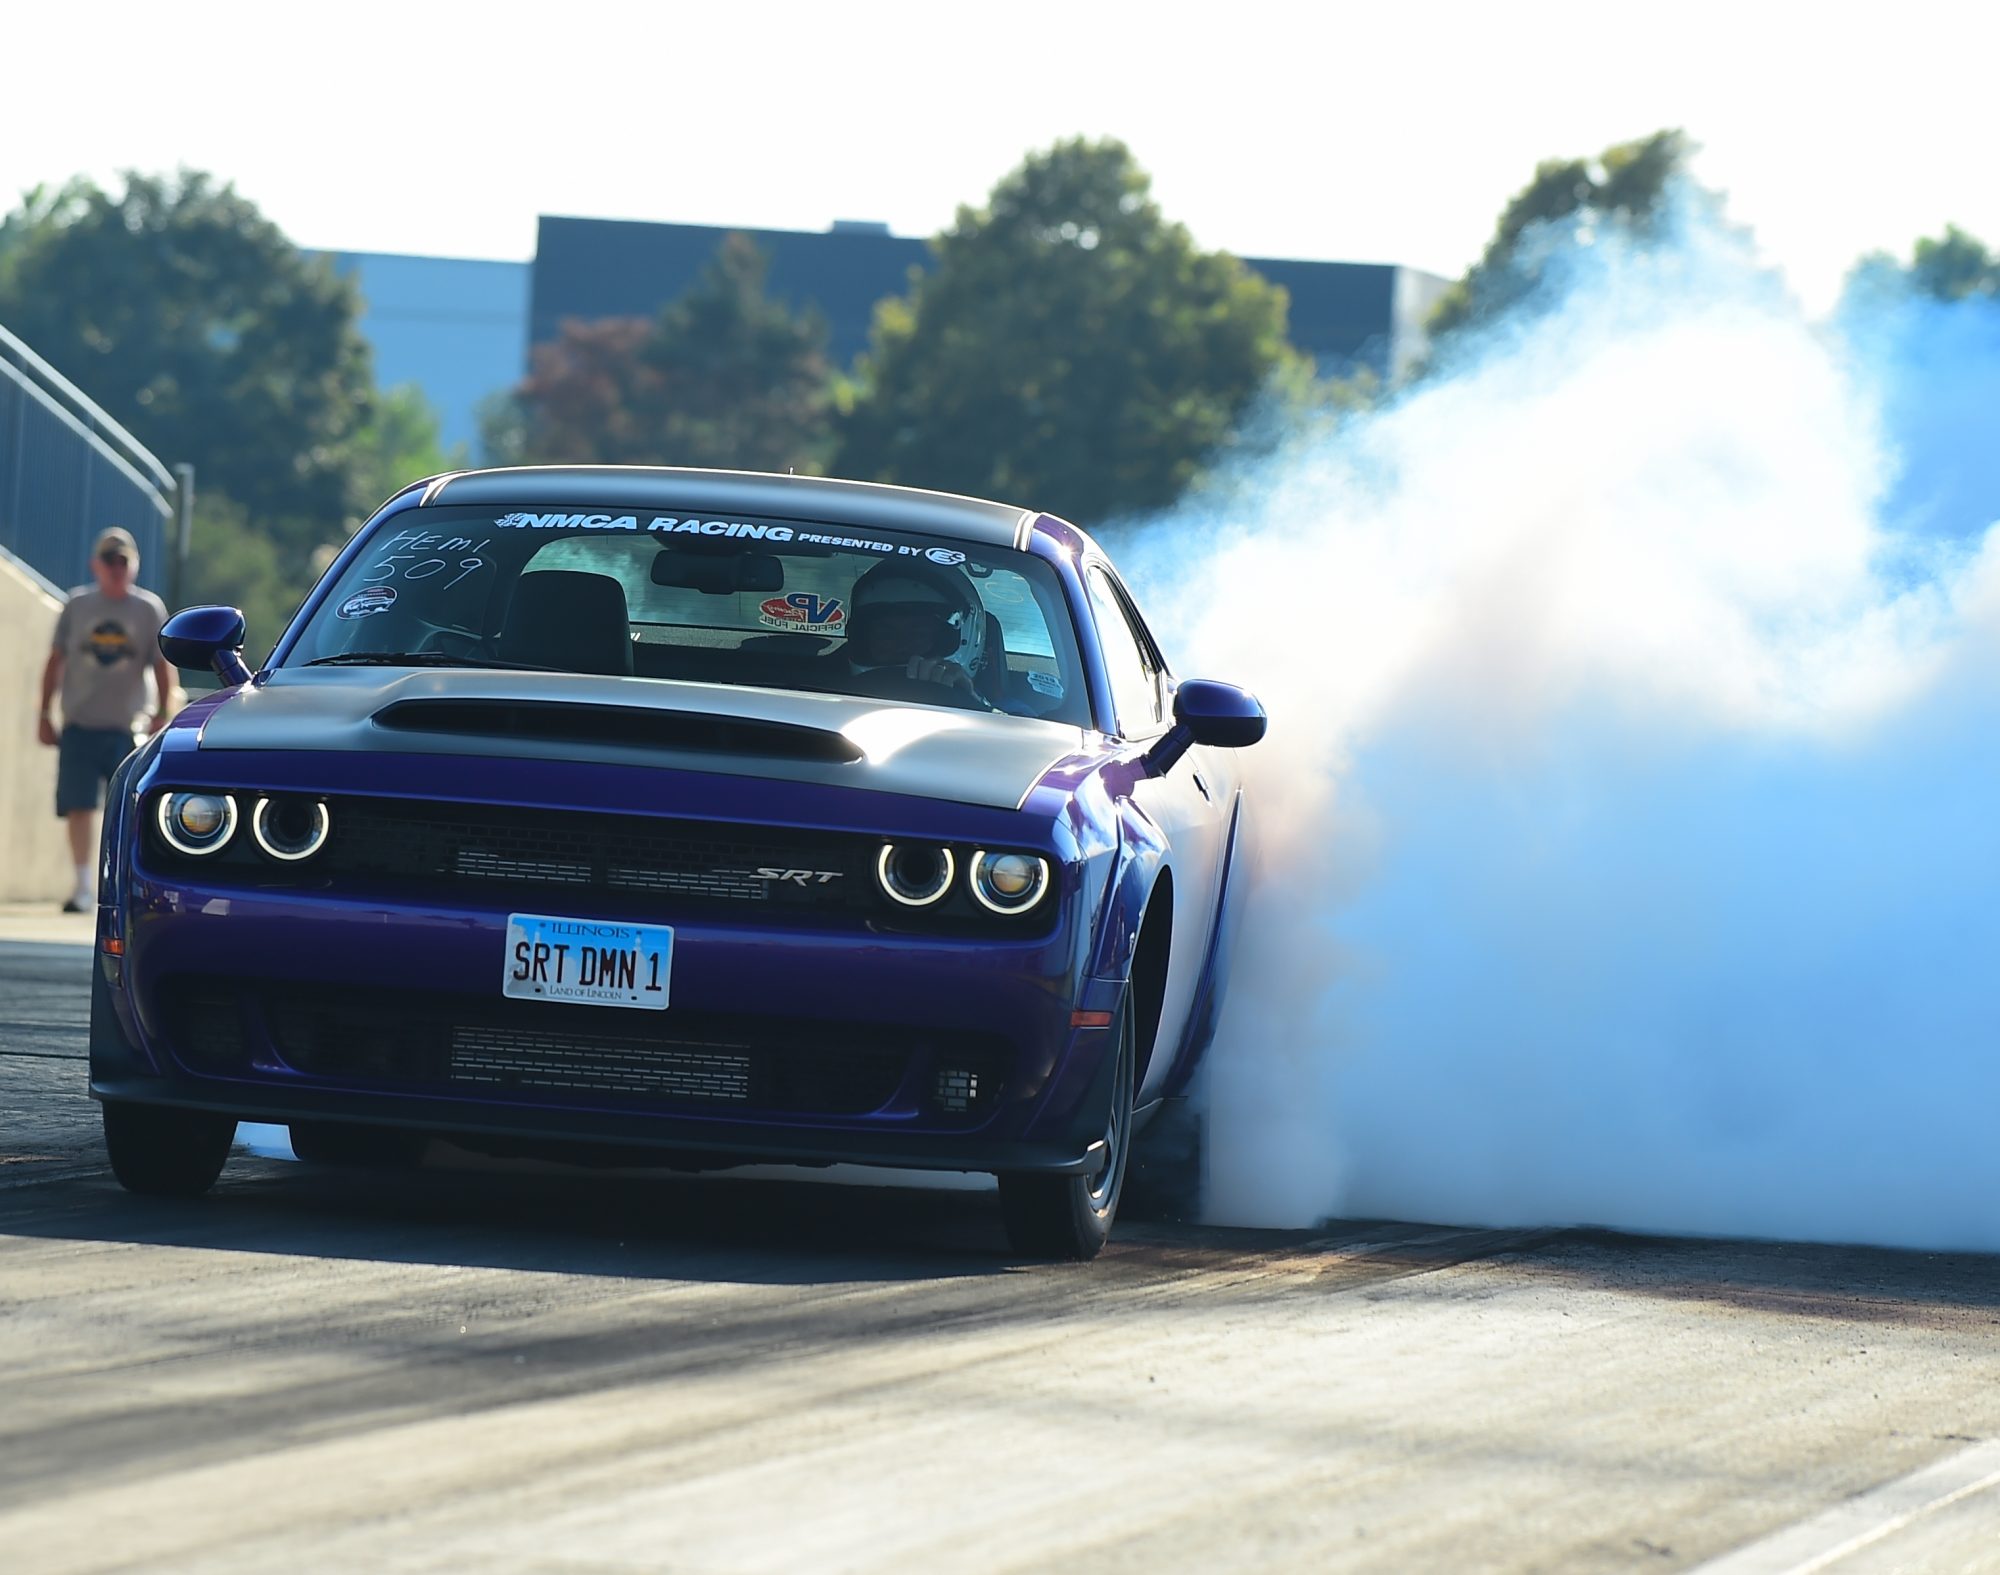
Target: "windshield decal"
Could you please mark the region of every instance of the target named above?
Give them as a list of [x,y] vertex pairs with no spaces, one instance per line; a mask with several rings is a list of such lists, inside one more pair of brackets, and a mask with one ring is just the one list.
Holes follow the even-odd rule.
[[570,529],[635,530],[639,529],[637,518],[631,515],[613,516],[607,514],[510,512],[495,520],[496,529]]
[[358,619],[386,611],[396,602],[397,596],[395,589],[386,585],[370,585],[354,593],[341,602],[335,615],[341,619]]
[[795,632],[801,629],[820,629],[837,632],[846,619],[846,610],[840,598],[825,599],[813,593],[796,592],[761,602],[759,622],[766,626]]
[[967,563],[965,553],[954,549],[916,546],[864,538],[795,529],[791,526],[744,521],[656,516],[642,528],[636,516],[567,512],[542,512],[514,511],[496,518],[496,529],[620,531],[643,531],[656,536],[691,534],[707,537],[803,544],[831,548],[874,552],[887,556],[924,557],[942,566],[958,566]]
[[779,542],[792,542],[795,533],[790,526],[756,524],[751,522],[690,519],[681,520],[671,517],[656,517],[646,529],[656,535],[686,534]]

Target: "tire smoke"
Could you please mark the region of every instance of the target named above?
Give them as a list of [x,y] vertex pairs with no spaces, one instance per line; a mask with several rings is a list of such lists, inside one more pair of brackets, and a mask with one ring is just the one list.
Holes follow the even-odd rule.
[[[1574,244],[1538,312],[1372,415],[1308,436],[1118,545],[1183,672],[1249,684],[1272,712],[1270,737],[1246,755],[1257,881],[1207,1079],[1209,1216],[1233,1223],[1305,1225],[1334,1214],[1504,1226],[1589,1223],[1648,1231],[2000,1249],[2000,530],[1999,307],[1856,304],[1834,326],[1808,323],[1730,233],[1689,221],[1667,242]],[[1975,448],[1937,443],[1925,389],[1939,389]]]

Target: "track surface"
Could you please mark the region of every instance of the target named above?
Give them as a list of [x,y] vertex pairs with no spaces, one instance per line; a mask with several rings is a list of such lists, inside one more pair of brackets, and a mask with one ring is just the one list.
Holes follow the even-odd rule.
[[239,1155],[210,1199],[175,1206],[125,1197],[108,1177],[83,1081],[84,950],[0,945],[0,1567],[12,1574],[103,1570],[660,1571],[1165,1569],[1662,1570],[1717,1566],[1736,1571],[2000,1569],[2000,1412],[2000,1262],[1986,1258],[1361,1224],[1296,1235],[1126,1223],[1094,1266],[1028,1265],[1008,1258],[991,1195],[789,1182],[432,1171],[390,1182]]

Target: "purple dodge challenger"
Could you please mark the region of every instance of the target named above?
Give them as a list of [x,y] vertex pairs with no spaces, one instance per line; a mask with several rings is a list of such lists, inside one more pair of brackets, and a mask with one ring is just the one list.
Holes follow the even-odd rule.
[[1049,515],[970,498],[819,478],[654,468],[574,467],[469,472],[433,478],[395,495],[350,542],[255,674],[244,664],[242,614],[220,607],[180,612],[161,637],[170,660],[223,678],[121,767],[106,818],[91,1029],[91,1082],[118,1180],[144,1194],[198,1195],[218,1177],[239,1120],[287,1123],[300,1158],[323,1163],[411,1163],[433,1136],[486,1153],[704,1168],[768,1160],[996,1172],[1011,1242],[1030,1255],[1094,1256],[1116,1214],[1134,1132],[1184,1090],[1218,1016],[1240,869],[1241,791],[1230,751],[1263,735],[1263,710],[1239,688],[1174,677],[1116,572],[1088,535]]

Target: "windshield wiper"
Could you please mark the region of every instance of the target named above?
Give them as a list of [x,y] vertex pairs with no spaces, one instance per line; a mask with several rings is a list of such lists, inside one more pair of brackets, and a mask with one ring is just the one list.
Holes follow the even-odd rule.
[[348,652],[310,660],[303,665],[308,667],[323,665],[400,665],[434,667],[454,667],[544,671],[557,670],[540,665],[469,656],[455,656],[440,652],[398,653],[392,652]]

